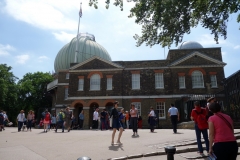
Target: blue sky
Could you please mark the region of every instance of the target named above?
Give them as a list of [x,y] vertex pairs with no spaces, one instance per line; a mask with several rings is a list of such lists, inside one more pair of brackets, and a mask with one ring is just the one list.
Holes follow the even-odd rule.
[[[38,71],[45,72],[50,72],[54,71],[54,60],[59,50],[76,36],[78,24],[78,16],[80,0],[14,0],[0,0],[0,63],[13,67],[12,71],[14,75],[21,79],[27,73],[33,73]],[[113,61],[117,61],[122,60],[126,61],[141,60],[148,60],[165,59],[168,52],[168,48],[163,48],[159,45],[149,47],[144,44],[140,47],[136,47],[136,42],[133,37],[136,34],[141,34],[141,26],[135,23],[135,18],[128,18],[130,8],[134,6],[134,2],[128,3],[124,0],[124,11],[120,11],[119,7],[111,6],[107,11],[104,1],[99,0],[99,7],[97,10],[92,7],[88,6],[89,0],[82,0],[82,9],[83,15],[80,24],[80,32],[86,32],[95,35],[96,41],[106,49],[111,56]],[[213,47],[221,47],[222,51],[223,61],[228,64],[225,67],[225,76],[227,77],[240,69],[240,29],[239,31],[240,24],[236,22],[237,14],[230,16],[228,24],[227,35],[226,41],[221,36],[218,44],[216,44],[210,31],[199,26],[199,27],[192,29],[191,33],[185,35],[183,41],[198,41],[204,48]],[[174,43],[169,49],[177,49]]]

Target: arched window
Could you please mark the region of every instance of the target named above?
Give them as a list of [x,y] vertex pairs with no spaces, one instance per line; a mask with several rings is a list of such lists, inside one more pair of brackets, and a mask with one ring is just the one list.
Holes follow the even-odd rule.
[[98,74],[93,74],[90,79],[90,90],[100,90],[100,75]]
[[204,83],[203,76],[202,72],[198,71],[193,71],[192,74],[192,87],[195,88],[204,88]]

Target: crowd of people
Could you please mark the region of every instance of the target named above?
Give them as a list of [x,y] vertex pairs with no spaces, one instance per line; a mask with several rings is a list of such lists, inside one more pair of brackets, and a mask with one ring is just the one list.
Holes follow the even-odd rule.
[[[196,135],[198,149],[198,153],[203,156],[203,150],[204,150],[202,146],[201,135],[203,135],[205,145],[206,145],[205,149],[210,157],[217,157],[218,160],[236,160],[238,152],[238,145],[234,133],[233,121],[232,121],[231,117],[221,112],[221,106],[217,103],[216,98],[212,97],[207,100],[207,107],[201,107],[199,101],[194,101],[194,108],[191,113],[191,118],[195,123],[194,127]],[[131,110],[125,111],[123,107],[118,111],[119,102],[115,101],[111,112],[106,111],[106,109],[101,110],[99,115],[99,108],[96,108],[93,113],[92,127],[89,128],[95,130],[99,129],[104,130],[112,129],[112,136],[111,143],[112,145],[116,144],[121,145],[121,137],[125,129],[132,129],[133,133],[132,136],[138,136],[138,128],[142,128],[142,119],[137,108],[135,106],[133,102],[131,105]],[[70,130],[75,128],[80,129],[84,129],[84,111],[82,110],[79,115],[79,125],[76,126],[76,118],[68,106],[65,110],[61,109],[57,115],[49,113],[47,109],[42,113],[42,117],[38,125],[39,128],[43,127],[45,133],[51,129],[55,130],[56,133],[59,128],[64,132],[65,127],[69,133]],[[17,117],[18,132],[26,130],[31,132],[32,126],[36,123],[34,111],[30,110],[26,116],[23,110],[21,110]],[[168,114],[172,123],[173,133],[177,134],[177,123],[180,117],[178,110],[172,103],[167,113]],[[148,118],[148,122],[151,134],[154,131],[158,117],[153,107],[150,107]],[[11,122],[8,119],[6,112],[1,110],[0,113],[0,131],[5,130],[4,126]],[[119,132],[116,143],[113,143],[117,129]]]

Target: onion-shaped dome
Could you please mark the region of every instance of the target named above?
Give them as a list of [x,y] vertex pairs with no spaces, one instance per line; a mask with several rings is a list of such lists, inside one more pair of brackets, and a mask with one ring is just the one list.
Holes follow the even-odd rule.
[[75,37],[67,44],[61,48],[57,55],[55,59],[54,66],[55,72],[57,72],[60,70],[65,70],[70,68],[70,63],[75,63],[75,53],[77,54],[76,59],[76,63],[80,63],[94,56],[97,56],[101,58],[106,60],[111,61],[111,58],[105,48],[104,48],[99,44],[95,41],[95,37],[93,35],[86,33],[82,33],[78,35],[79,39],[78,42],[76,37]]
[[193,41],[186,41],[182,43],[178,48],[179,49],[196,49],[203,48],[203,47],[200,43]]

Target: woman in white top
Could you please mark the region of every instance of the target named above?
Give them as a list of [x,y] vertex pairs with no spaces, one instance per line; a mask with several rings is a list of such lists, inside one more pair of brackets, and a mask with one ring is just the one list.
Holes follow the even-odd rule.
[[150,109],[150,112],[148,116],[149,117],[148,122],[150,126],[150,131],[153,132],[154,132],[154,128],[156,121],[155,120],[156,116],[154,111],[152,106]]
[[130,117],[131,115],[130,122],[131,126],[133,130],[133,135],[131,136],[138,136],[137,130],[138,128],[138,112],[137,107],[136,109],[134,104],[131,104]]

